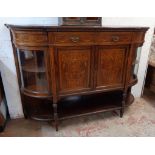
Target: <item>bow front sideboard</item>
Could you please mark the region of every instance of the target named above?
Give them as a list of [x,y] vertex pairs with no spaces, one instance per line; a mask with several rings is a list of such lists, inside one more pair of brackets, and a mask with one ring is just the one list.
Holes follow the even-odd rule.
[[136,69],[138,64],[137,53],[142,45],[143,45],[145,34],[148,29],[147,27],[120,27],[120,28],[96,26],[97,27],[89,26],[28,26],[6,25],[10,30],[17,72],[23,108],[24,114],[26,118],[31,118],[39,120],[53,121],[57,131],[59,120],[85,115],[117,110],[120,111],[120,116],[122,117],[126,106],[130,105],[134,99],[131,93],[131,87],[137,83]]

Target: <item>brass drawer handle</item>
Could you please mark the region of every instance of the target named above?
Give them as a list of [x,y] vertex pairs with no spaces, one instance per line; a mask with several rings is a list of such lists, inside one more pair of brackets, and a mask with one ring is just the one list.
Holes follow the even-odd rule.
[[71,39],[71,41],[75,43],[79,41],[80,38],[77,36],[73,36],[69,38]]
[[120,37],[119,39],[119,36],[112,36],[112,41],[116,42],[119,41]]

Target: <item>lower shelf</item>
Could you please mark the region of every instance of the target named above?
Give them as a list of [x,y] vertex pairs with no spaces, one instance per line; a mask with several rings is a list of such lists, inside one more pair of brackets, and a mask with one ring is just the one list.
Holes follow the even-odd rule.
[[39,121],[49,121],[53,120],[53,115],[51,114],[52,115],[48,114],[40,114],[38,115],[33,115],[32,114],[31,119]]
[[[119,110],[121,109],[122,93],[120,92],[114,92],[112,93],[105,93],[92,95],[88,96],[76,97],[66,98],[58,103],[58,111],[59,119],[66,119],[81,116],[93,114],[109,111]],[[132,95],[130,94],[127,99],[127,106],[132,103],[134,99]]]
[[[60,120],[68,119],[70,118],[82,116],[99,113],[109,111],[119,110],[121,109],[122,93],[120,92],[114,92],[112,93],[104,93],[91,95],[85,96],[76,96],[68,97],[63,99],[58,102],[58,115]],[[35,115],[33,115],[30,117],[36,120],[47,121],[53,120],[53,111],[50,110],[50,113],[42,113]],[[129,106],[134,100],[134,98],[132,94],[128,94],[127,100],[126,102],[126,106]]]

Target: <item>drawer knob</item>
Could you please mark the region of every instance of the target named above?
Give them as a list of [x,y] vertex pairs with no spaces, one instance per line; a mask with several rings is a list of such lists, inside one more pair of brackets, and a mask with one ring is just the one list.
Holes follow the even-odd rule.
[[112,36],[112,41],[116,42],[119,41],[119,36]]
[[71,41],[75,43],[79,41],[80,38],[77,36],[73,36],[69,38],[71,39]]

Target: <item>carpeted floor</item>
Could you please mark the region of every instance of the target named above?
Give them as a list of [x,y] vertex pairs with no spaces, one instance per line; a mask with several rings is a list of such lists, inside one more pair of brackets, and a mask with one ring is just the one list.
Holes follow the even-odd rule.
[[52,137],[59,136],[102,136],[100,137],[109,136],[120,137],[127,136],[155,136],[155,94],[149,92],[145,92],[145,96],[142,98],[137,98],[133,104],[127,109],[126,110],[123,118],[120,118],[115,112],[111,113],[105,113],[91,116],[83,117],[67,120],[60,122],[60,125],[59,130],[57,133],[50,123],[44,122],[39,122],[30,120],[20,119],[12,120],[8,122],[5,131],[2,133],[0,133],[0,136],[34,136],[32,137],[39,136],[44,136],[48,137],[54,136]]

